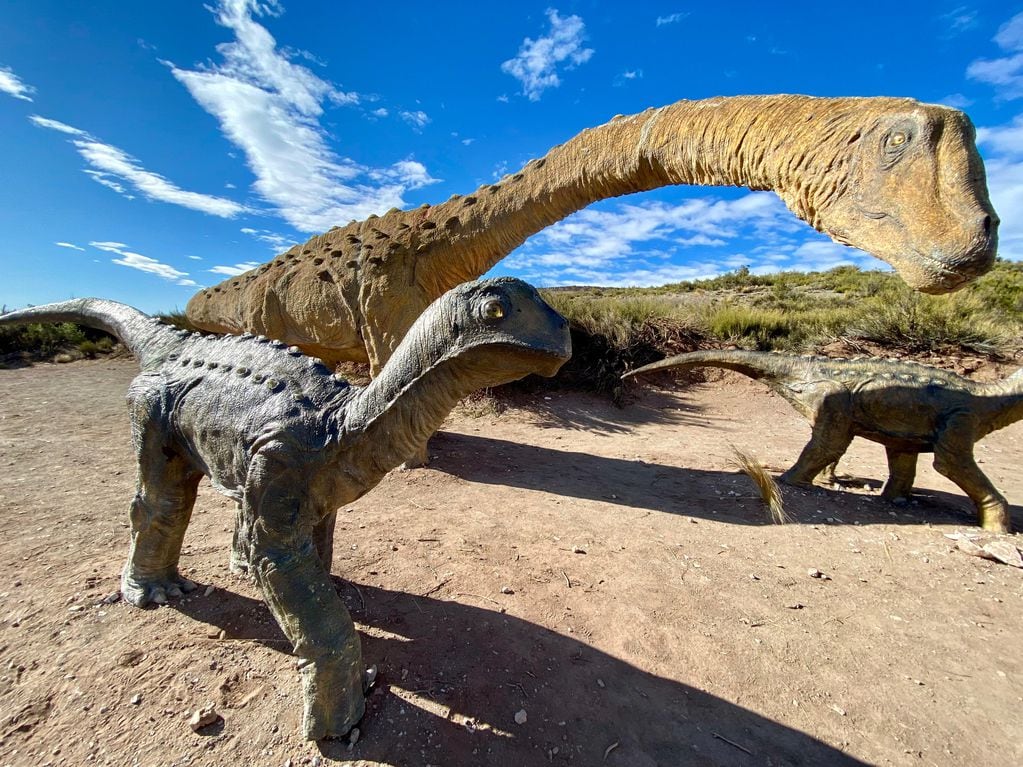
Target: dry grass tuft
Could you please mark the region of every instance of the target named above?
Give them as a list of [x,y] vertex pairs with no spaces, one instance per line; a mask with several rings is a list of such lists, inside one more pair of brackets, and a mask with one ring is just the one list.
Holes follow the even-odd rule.
[[732,446],[733,456],[730,463],[750,477],[759,490],[762,499],[769,510],[772,521],[776,524],[784,524],[789,523],[791,519],[784,510],[782,497],[778,485],[762,464],[750,455]]

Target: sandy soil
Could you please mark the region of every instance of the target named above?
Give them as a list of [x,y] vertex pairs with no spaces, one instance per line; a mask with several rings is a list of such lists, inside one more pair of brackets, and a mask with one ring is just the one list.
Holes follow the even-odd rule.
[[[116,588],[127,545],[127,507],[134,481],[123,396],[136,365],[126,359],[0,370],[0,765],[294,765],[339,763],[402,765],[1009,765],[1023,762],[1023,652],[1023,571],[964,555],[944,534],[974,528],[969,501],[921,461],[919,502],[897,511],[876,497],[885,468],[882,448],[857,440],[839,469],[852,478],[840,489],[784,490],[792,525],[771,525],[750,481],[729,465],[733,443],[779,472],[793,462],[810,430],[788,406],[761,386],[735,375],[675,392],[649,392],[625,410],[576,394],[539,395],[540,411],[462,407],[433,443],[431,467],[390,474],[375,490],[339,515],[335,580],[360,629],[366,659],[381,671],[357,745],[300,739],[301,697],[294,659],[253,586],[227,569],[233,508],[204,483],[186,540],[181,569],[203,585],[193,596],[154,610],[100,602]],[[1023,502],[1021,423],[978,445],[980,465],[1012,501]],[[211,701],[223,719],[196,734],[187,725],[190,713]],[[808,577],[815,567],[831,580]]]

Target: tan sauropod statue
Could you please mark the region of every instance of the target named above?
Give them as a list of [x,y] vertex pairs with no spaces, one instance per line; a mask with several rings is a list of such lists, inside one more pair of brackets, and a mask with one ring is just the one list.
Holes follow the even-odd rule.
[[951,291],[988,270],[995,257],[998,219],[988,199],[983,165],[975,146],[975,131],[968,117],[956,109],[898,98],[818,98],[794,95],[728,97],[678,103],[613,120],[581,133],[497,183],[439,205],[389,213],[328,231],[255,269],[199,293],[188,302],[187,315],[198,327],[219,332],[254,332],[281,339],[331,363],[346,360],[369,362],[375,376],[427,304],[455,285],[480,276],[535,233],[598,200],[674,184],[725,185],[775,191],[796,215],[840,243],[856,246],[893,265],[911,286],[932,293]]

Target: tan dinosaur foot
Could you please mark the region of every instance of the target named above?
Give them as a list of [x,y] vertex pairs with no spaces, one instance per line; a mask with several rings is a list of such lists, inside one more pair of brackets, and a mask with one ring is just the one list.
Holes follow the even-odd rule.
[[318,740],[326,738],[343,738],[358,724],[365,712],[365,694],[376,680],[377,671],[375,666],[367,670],[359,668],[360,664],[355,664],[337,658],[317,661],[300,660],[299,669],[302,675],[305,704],[303,723],[304,736],[308,740]]
[[978,511],[980,524],[983,529],[990,532],[999,533],[1009,533],[1012,529],[1011,520],[1006,503],[991,503],[989,504],[981,505]]
[[132,573],[127,567],[122,574],[121,585],[121,594],[126,601],[138,607],[144,607],[149,604],[166,604],[169,598],[179,597],[196,589],[197,584],[174,571],[172,575],[159,577],[143,576]]
[[812,479],[807,479],[799,474],[795,473],[794,469],[791,469],[778,476],[778,481],[787,485],[802,488],[809,488],[813,486]]

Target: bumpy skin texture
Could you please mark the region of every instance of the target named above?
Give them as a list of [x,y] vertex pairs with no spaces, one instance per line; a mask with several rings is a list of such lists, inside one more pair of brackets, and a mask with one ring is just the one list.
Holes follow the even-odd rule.
[[0,315],[0,323],[72,321],[104,329],[121,338],[139,359],[142,370],[129,387],[128,400],[133,440],[138,462],[137,489],[131,505],[131,549],[122,577],[122,596],[132,604],[161,603],[195,587],[178,573],[179,552],[202,475],[239,505],[233,564],[252,572],[270,609],[299,656],[305,699],[304,733],[308,739],[344,736],[364,713],[363,666],[360,642],[352,620],[329,580],[336,509],[362,496],[436,429],[459,399],[480,387],[501,384],[531,373],[552,376],[571,354],[568,325],[528,284],[507,277],[460,285],[428,307],[378,376],[367,387],[354,387],[299,350],[263,337],[205,337],[174,329],[123,304],[87,298]]
[[896,98],[820,98],[779,95],[734,97],[682,102],[614,120],[583,132],[497,183],[435,206],[389,213],[335,228],[250,271],[196,294],[186,307],[189,318],[198,326],[215,332],[257,332],[281,338],[332,364],[342,360],[370,362],[372,375],[382,367],[415,319],[432,300],[457,283],[478,277],[537,232],[598,200],[675,184],[723,185],[775,191],[796,215],[839,242],[856,246],[892,264],[913,288],[938,293],[953,290],[988,270],[995,258],[998,219],[989,202],[983,165],[975,146],[973,125],[962,111]]
[[813,434],[794,465],[780,477],[789,484],[807,485],[839,460],[855,435],[885,445],[890,475],[881,495],[896,503],[906,503],[911,495],[918,453],[934,453],[934,468],[959,486],[975,502],[981,527],[994,532],[1009,532],[1011,524],[1007,502],[978,467],[973,456],[973,445],[986,435],[1023,418],[1023,370],[997,383],[978,383],[946,371],[919,364],[889,360],[846,360],[744,351],[703,351],[679,355],[626,373],[626,378],[660,370],[684,370],[705,366],[728,368],[768,384],[810,422]]

